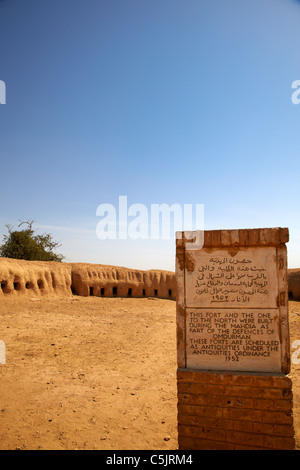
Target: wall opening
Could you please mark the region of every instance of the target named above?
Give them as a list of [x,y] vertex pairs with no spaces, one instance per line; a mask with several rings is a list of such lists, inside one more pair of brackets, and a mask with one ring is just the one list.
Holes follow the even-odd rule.
[[129,288],[128,291],[128,297],[131,297],[132,295],[132,288]]
[[105,288],[101,288],[100,294],[102,295],[100,296],[104,296],[105,290]]
[[170,288],[168,291],[169,297],[172,297],[172,291]]
[[29,281],[25,283],[25,288],[28,289],[33,289],[34,287],[33,283]]
[[288,298],[289,300],[293,300],[293,293],[292,292],[288,292]]
[[43,289],[44,288],[44,284],[43,280],[39,279],[37,282],[38,287],[39,289]]
[[15,290],[17,291],[21,290],[21,283],[17,281],[13,283],[14,289]]
[[117,296],[117,287],[113,287],[113,296]]
[[54,273],[51,273],[52,286],[54,290],[57,286],[55,278]]
[[92,296],[94,295],[94,290],[92,286],[90,286],[89,291],[89,295]]
[[143,289],[143,296],[146,296],[146,291],[147,290]]
[[154,291],[154,296],[157,296],[158,295],[158,291],[156,288]]
[[6,281],[2,281],[1,284],[1,288],[4,293],[7,293],[8,291],[8,282]]
[[77,295],[77,293],[74,286],[72,284],[71,287],[71,291],[73,295]]

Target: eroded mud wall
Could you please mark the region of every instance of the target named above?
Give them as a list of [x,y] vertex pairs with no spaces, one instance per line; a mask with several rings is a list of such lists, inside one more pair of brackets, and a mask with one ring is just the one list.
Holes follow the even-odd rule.
[[80,263],[68,263],[44,262],[17,260],[2,258],[0,262],[0,298],[10,298],[14,296],[43,296],[47,295],[69,297],[73,295],[86,296],[111,297],[154,297],[172,299],[176,299],[176,284],[175,273],[157,270],[143,271],[120,267]]
[[10,296],[33,296],[31,295],[39,296],[48,295],[71,296],[71,266],[65,263],[53,262],[45,262],[16,260],[4,258],[0,260],[0,297]]
[[119,267],[102,265],[84,264],[72,264],[72,287],[73,293],[81,296],[124,297],[154,297],[176,299],[176,281],[174,273],[166,271],[153,270],[147,271],[142,271]]

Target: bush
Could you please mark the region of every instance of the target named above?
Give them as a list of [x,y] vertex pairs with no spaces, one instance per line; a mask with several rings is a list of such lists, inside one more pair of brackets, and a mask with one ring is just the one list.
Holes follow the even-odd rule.
[[4,235],[4,244],[0,248],[0,257],[29,260],[52,261],[56,261],[60,262],[64,259],[63,255],[54,253],[53,250],[60,246],[60,243],[53,241],[51,234],[38,235],[34,235],[35,231],[32,228],[34,221],[29,221],[27,222],[21,221],[18,227],[25,224],[29,227],[22,230],[13,230],[13,227],[9,225],[6,226],[8,230],[8,235]]

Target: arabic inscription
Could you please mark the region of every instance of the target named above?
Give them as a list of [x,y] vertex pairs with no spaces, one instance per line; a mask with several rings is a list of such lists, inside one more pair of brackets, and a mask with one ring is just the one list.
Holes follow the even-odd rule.
[[200,253],[195,255],[196,266],[193,272],[186,272],[186,298],[188,307],[209,307],[213,308],[218,307],[224,308],[229,307],[254,307],[265,308],[276,307],[277,278],[276,273],[275,249],[270,247],[259,250],[248,248],[239,251],[237,255],[233,257],[229,255],[227,251],[223,250],[217,250],[213,253],[204,250]]

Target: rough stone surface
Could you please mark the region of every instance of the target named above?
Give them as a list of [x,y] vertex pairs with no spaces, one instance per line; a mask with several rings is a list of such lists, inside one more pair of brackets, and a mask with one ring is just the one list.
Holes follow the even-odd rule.
[[[287,243],[289,240],[289,233],[288,228],[277,227],[277,228],[242,229],[228,230],[212,230],[204,231],[204,242],[203,247],[209,248],[234,246],[236,247],[241,246],[245,247],[248,246],[276,246]],[[179,242],[183,242],[183,244],[187,244],[196,239],[196,234],[194,238],[189,237],[185,237],[184,232],[178,232],[177,238]]]

